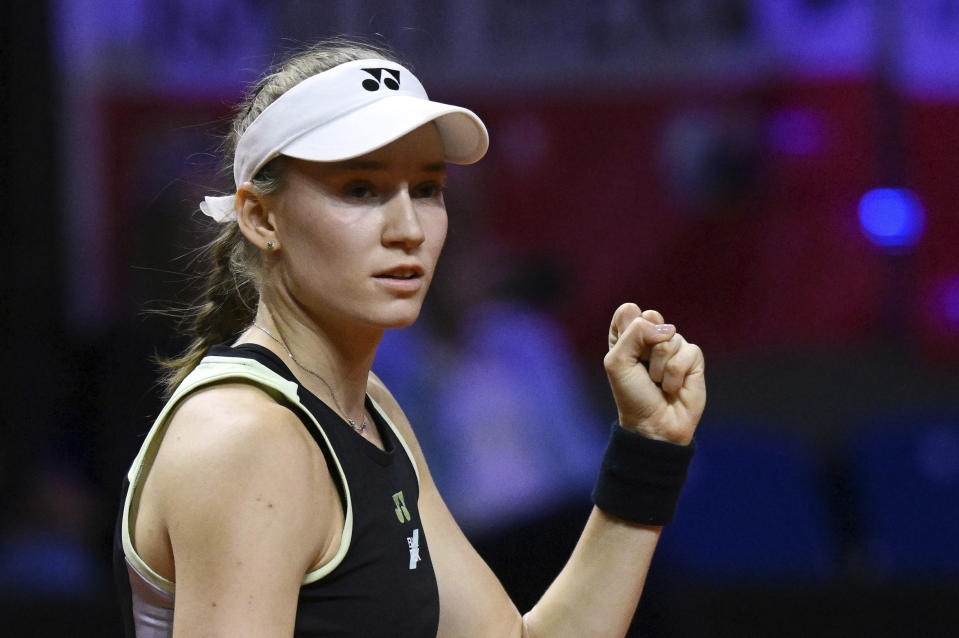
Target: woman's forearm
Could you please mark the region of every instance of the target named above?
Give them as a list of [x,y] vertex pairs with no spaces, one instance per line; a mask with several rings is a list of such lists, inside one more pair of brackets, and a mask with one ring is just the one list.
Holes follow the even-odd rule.
[[594,508],[582,535],[565,567],[540,600],[524,617],[525,635],[530,638],[581,638],[585,636],[600,638],[624,636],[630,625],[643,588],[650,564],[662,527],[640,525],[624,521]]

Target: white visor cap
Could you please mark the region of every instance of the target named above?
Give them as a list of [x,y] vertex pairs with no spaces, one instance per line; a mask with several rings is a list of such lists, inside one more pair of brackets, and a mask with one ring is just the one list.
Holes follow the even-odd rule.
[[[482,158],[488,147],[488,135],[485,125],[474,112],[461,107],[430,101],[420,82],[405,67],[379,58],[349,62],[305,79],[271,103],[249,126],[239,140],[234,158],[234,179],[237,186],[249,181],[269,161],[281,154],[310,161],[340,161],[364,155],[388,144],[429,122],[435,122],[443,144],[446,161],[458,164],[470,164]],[[221,223],[234,219],[234,195],[222,197],[206,197],[200,207],[203,212]]]
[[487,131],[481,120],[472,112],[463,108],[402,95],[397,95],[380,99],[306,133],[283,148],[281,154],[300,159],[314,161],[339,161],[361,156],[389,144],[426,123],[435,121],[443,144],[446,161],[457,164],[472,164],[484,156],[488,145]]

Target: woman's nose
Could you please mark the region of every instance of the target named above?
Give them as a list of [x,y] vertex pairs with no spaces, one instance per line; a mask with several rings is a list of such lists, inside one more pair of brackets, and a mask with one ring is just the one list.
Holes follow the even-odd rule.
[[401,188],[386,204],[386,222],[383,234],[383,242],[387,245],[402,245],[407,248],[414,248],[424,242],[425,236],[414,201],[407,188]]

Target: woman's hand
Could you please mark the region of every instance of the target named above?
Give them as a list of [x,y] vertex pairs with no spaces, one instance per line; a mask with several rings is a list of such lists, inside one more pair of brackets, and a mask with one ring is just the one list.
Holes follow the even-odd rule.
[[706,395],[703,354],[699,347],[686,341],[672,324],[665,324],[662,315],[654,310],[641,311],[636,304],[628,303],[620,306],[613,315],[609,333],[609,351],[605,357],[604,363],[619,414],[619,423],[625,428],[651,438],[684,445],[690,443],[705,406]]

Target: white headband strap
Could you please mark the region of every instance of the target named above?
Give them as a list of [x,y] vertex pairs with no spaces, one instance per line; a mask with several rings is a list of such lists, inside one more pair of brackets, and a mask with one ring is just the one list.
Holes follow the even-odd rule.
[[[395,63],[379,59],[365,59],[342,64],[308,78],[291,88],[264,109],[241,135],[234,157],[234,179],[237,187],[251,180],[264,165],[282,153],[313,161],[339,161],[365,154],[387,144],[427,122],[443,118],[438,123],[448,162],[471,163],[482,157],[489,143],[485,127],[476,115],[466,109],[429,101],[423,86],[411,72]],[[235,195],[220,197],[206,197],[200,209],[219,223],[235,218],[234,205]]]

